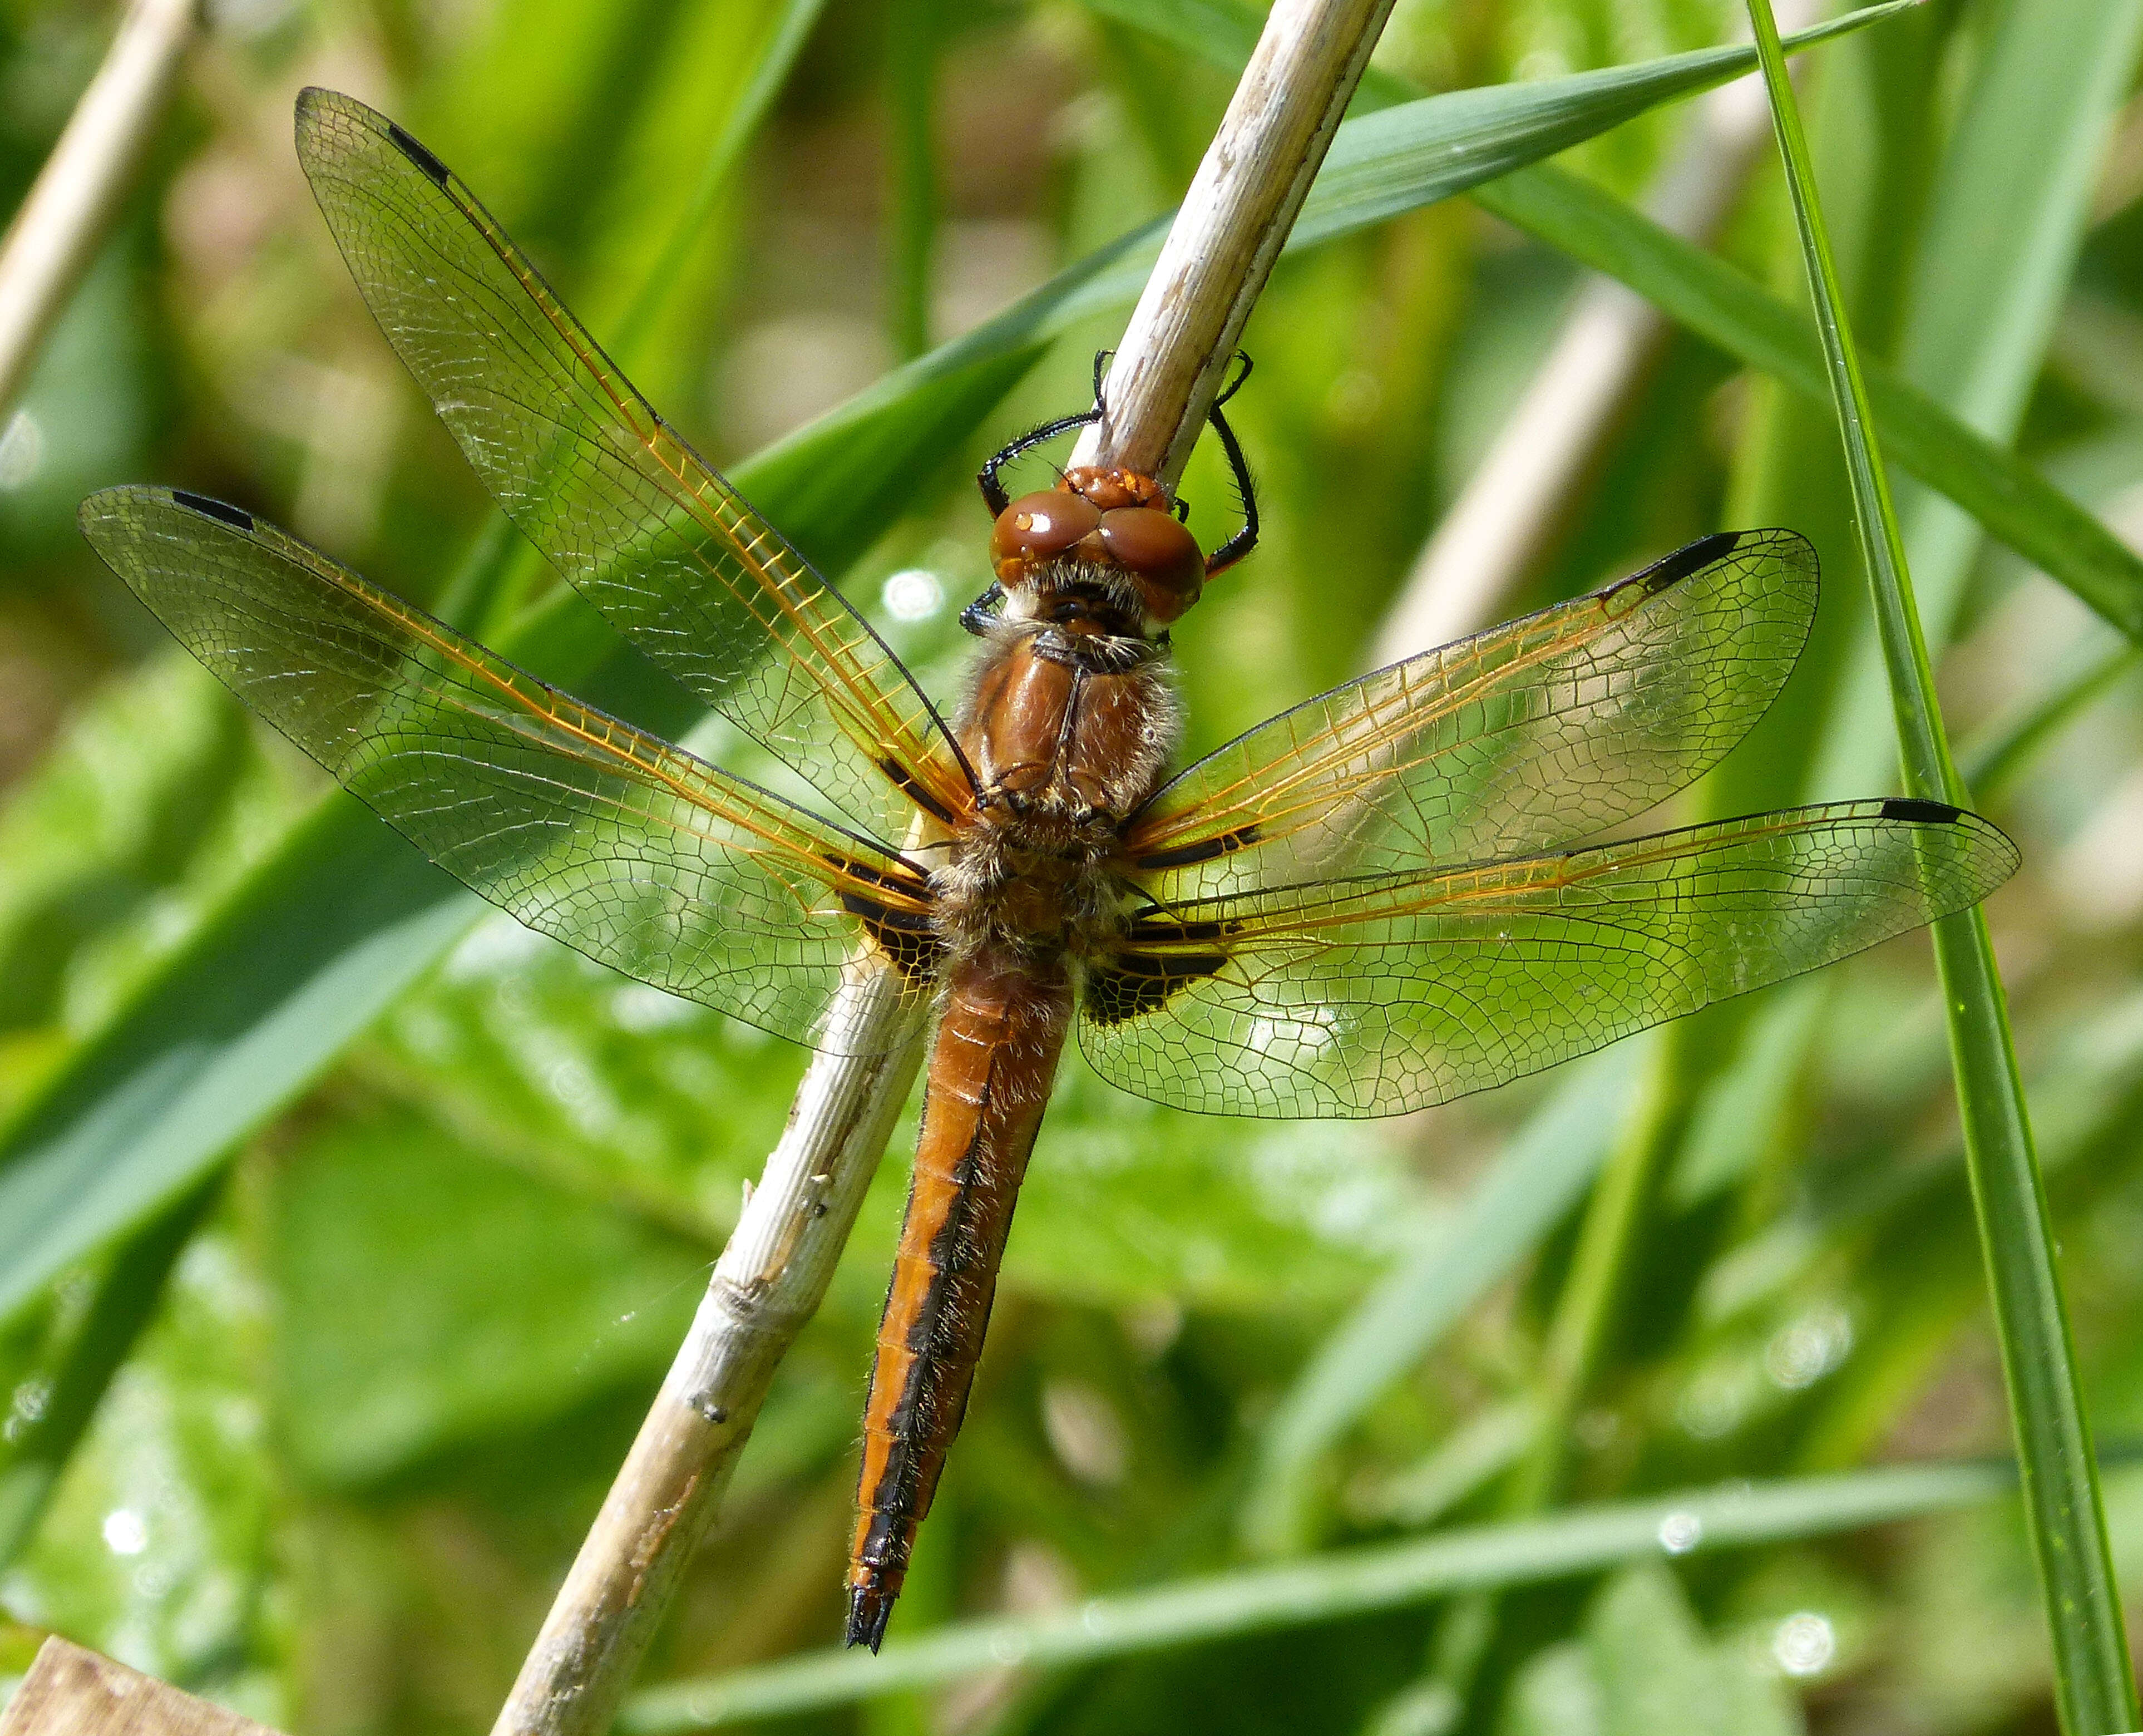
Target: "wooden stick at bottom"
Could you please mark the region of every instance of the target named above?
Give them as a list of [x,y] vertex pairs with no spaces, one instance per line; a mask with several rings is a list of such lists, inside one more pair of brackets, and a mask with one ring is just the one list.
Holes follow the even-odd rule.
[[0,1719],[0,1736],[278,1736],[268,1728],[55,1635],[46,1639]]

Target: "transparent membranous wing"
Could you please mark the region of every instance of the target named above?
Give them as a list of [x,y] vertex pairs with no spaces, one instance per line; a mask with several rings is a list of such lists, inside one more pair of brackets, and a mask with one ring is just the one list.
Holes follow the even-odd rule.
[[1935,803],[1893,799],[1774,813],[1584,851],[1472,869],[1380,876],[1214,899],[1138,919],[1109,963],[1088,973],[1081,1046],[1098,1073],[1126,1091],[1188,1109],[1272,1117],[1369,1117],[1419,1109],[1546,1068],[1714,1002],[1816,968],[1979,900],[2014,871],[2018,857],[2007,836],[1978,816]]
[[1339,874],[1398,872],[1436,864],[1482,863],[1566,845],[1633,816],[1686,786],[1736,745],[1770,704],[1800,654],[1813,616],[1818,588],[1814,551],[1791,531],[1762,530],[1708,537],[1619,583],[1374,672],[1270,720],[1189,768],[1162,788],[1130,825],[1126,851],[1132,871],[1160,897],[1172,902]]
[[82,526],[95,548],[185,645],[231,688],[437,863],[491,902],[609,966],[794,1040],[840,1050],[849,1039],[833,1020],[844,973],[896,965],[920,1003],[935,965],[925,881],[913,864],[567,697],[280,532],[234,508],[171,490],[127,487],[98,493],[83,504]]
[[902,840],[917,805],[943,815],[965,808],[968,781],[930,703],[869,626],[646,404],[462,182],[410,136],[365,106],[334,92],[309,88],[298,101],[297,150],[322,211],[374,315],[504,512],[631,643],[810,782],[851,825],[885,841]]

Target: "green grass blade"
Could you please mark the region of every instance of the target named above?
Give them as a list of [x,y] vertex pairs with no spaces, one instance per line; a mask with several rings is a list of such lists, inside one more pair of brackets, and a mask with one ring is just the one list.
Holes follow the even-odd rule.
[[[1708,90],[1754,69],[1753,49],[1730,47],[1698,51],[1600,71],[1423,96],[1402,82],[1372,69],[1360,86],[1357,115],[1342,126],[1285,245],[1289,253],[1309,248],[1495,180],[1603,133],[1658,106]],[[1099,271],[1086,262],[1036,291],[1020,307],[1046,312],[1046,325],[1024,315],[1029,332],[1042,335],[1137,297],[1168,225],[1165,216],[1116,244],[1122,251]],[[1163,4],[1122,9],[1121,19],[1233,72],[1240,70],[1256,40],[1260,21],[1245,10],[1212,4],[1189,7],[1166,0]],[[1795,52],[1897,16],[1920,0],[1888,0],[1796,34],[1790,43]]]
[[735,176],[746,149],[770,112],[823,11],[825,0],[784,0],[744,87],[725,117],[705,158],[690,196],[676,221],[657,260],[621,318],[611,350],[628,365],[634,363],[695,249],[703,243],[714,209]]
[[1547,1510],[1561,1498],[1569,1471],[1572,1436],[1580,1412],[1600,1378],[1603,1354],[1632,1285],[1633,1269],[1688,1091],[1685,1024],[1660,1033],[1646,1057],[1645,1077],[1624,1116],[1610,1129],[1611,1153],[1587,1200],[1532,1379],[1541,1421],[1532,1450],[1505,1492],[1505,1511],[1516,1516]]
[[1282,1553],[1301,1546],[1307,1527],[1304,1510],[1311,1469],[1392,1384],[1415,1366],[1482,1295],[1509,1274],[1584,1193],[1609,1151],[1629,1095],[1636,1057],[1621,1047],[1579,1068],[1513,1136],[1502,1157],[1451,1220],[1435,1228],[1416,1252],[1398,1263],[1319,1348],[1265,1426],[1254,1481],[1244,1501],[1240,1525],[1248,1545],[1260,1553]]
[[1077,1608],[1037,1618],[959,1622],[912,1641],[893,1641],[881,1654],[826,1651],[706,1679],[666,1684],[628,1701],[616,1727],[631,1736],[662,1736],[801,1713],[938,1684],[1006,1665],[1066,1666],[1428,1602],[1459,1594],[1551,1581],[1672,1553],[1705,1552],[1849,1531],[1993,1499],[2015,1487],[2012,1469],[1997,1462],[1899,1466],[1574,1508],[1543,1519],[1450,1530],[1417,1541],[1314,1556],[1282,1565],[1183,1580],[1157,1590],[1090,1600]]
[[[2027,1517],[2047,1606],[2059,1714],[2071,1736],[2135,1729],[2139,1720],[2136,1697],[2047,1208],[2020,1081],[2003,991],[1982,913],[1976,910],[1934,925],[1964,1140],[2009,1396]],[[1825,228],[1809,156],[1769,0],[1748,0],[1812,289],[1820,340],[1839,422],[1898,726],[1906,790],[1926,800],[1960,801],[1963,793],[1949,754],[1903,543]]]
[[929,349],[933,260],[940,202],[935,136],[937,64],[945,27],[940,0],[893,0],[885,14],[887,51],[884,60],[891,167],[887,300],[893,351],[904,360],[921,355]]
[[1453,1429],[1430,1453],[1382,1484],[1350,1494],[1349,1505],[1354,1516],[1406,1528],[1426,1527],[1515,1466],[1532,1446],[1540,1430],[1540,1411],[1531,1400],[1519,1397],[1477,1410]]
[[[1983,52],[1979,76],[1966,92],[1913,275],[1909,317],[1899,336],[1899,368],[1971,425],[2000,439],[2021,415],[2066,300],[2109,143],[2109,128],[2134,84],[2143,12],[2136,0],[2040,0],[2030,8],[2008,11]],[[1990,317],[2006,330],[1988,334]],[[1915,528],[1906,515],[1908,546]]]
[[1881,462],[1868,390],[1844,312],[1844,292],[1823,222],[1804,138],[1766,0],[1750,0],[1809,273],[1824,370],[1839,423],[1862,552],[1871,579],[1875,610],[1895,712],[1908,794],[1939,802],[1961,799],[1943,730],[1932,671],[1886,472]]
[[[1555,77],[1469,88],[1429,98],[1448,141],[1433,136],[1412,139],[1408,146],[1427,162],[1462,157],[1461,171],[1484,180],[1566,148],[1665,102],[1741,76],[1756,67],[1754,49],[1742,45],[1706,49]],[[1087,0],[1088,9],[1234,70],[1246,62],[1260,37],[1262,17],[1231,0]],[[1795,33],[1786,40],[1795,52],[1913,9],[1922,0],[1883,0]],[[1365,73],[1355,104],[1356,117],[1423,97],[1418,88],[1373,67]],[[1379,128],[1358,129],[1352,156],[1343,155],[1337,139],[1321,177],[1343,183],[1356,168],[1383,160],[1388,151]],[[1409,122],[1393,129],[1401,137],[1415,131]]]

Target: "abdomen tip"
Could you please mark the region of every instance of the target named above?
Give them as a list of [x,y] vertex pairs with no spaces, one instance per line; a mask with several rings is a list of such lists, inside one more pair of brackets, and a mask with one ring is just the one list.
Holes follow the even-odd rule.
[[867,1645],[874,1654],[879,1650],[897,1594],[896,1590],[882,1585],[852,1585],[845,1640],[848,1646]]

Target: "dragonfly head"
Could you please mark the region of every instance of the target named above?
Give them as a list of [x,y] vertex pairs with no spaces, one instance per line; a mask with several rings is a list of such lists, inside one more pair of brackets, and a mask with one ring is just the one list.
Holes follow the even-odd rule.
[[1206,566],[1195,539],[1170,509],[1169,494],[1156,479],[1118,469],[1074,468],[1058,488],[1015,498],[998,516],[992,535],[992,558],[996,577],[1013,603],[1035,610],[1055,592],[1097,588],[1119,596],[1141,634],[1169,626],[1197,602]]

